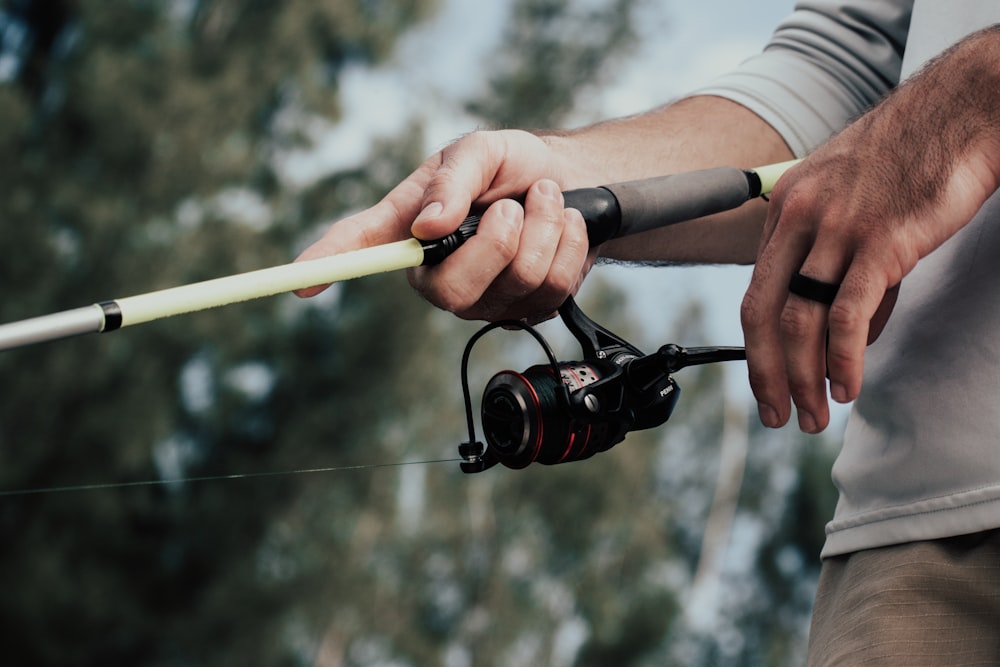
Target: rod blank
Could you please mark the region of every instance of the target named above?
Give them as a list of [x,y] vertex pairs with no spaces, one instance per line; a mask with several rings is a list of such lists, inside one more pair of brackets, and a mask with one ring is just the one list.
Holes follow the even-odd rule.
[[105,326],[104,312],[100,304],[93,305],[36,317],[2,325],[0,325],[0,350],[24,346],[46,341],[90,333],[101,333]]
[[[161,290],[11,323],[0,325],[0,350],[4,350],[89,333],[98,333],[189,312],[193,312],[248,300],[384,272],[419,266],[423,259],[423,250],[419,241],[412,239],[316,259],[282,265]],[[105,315],[110,305],[121,318],[111,326]]]
[[418,266],[423,262],[422,245],[414,239],[403,241],[325,257],[282,265],[152,292],[115,300],[122,312],[122,327],[180,314],[192,312],[330,283],[338,282],[368,275]]

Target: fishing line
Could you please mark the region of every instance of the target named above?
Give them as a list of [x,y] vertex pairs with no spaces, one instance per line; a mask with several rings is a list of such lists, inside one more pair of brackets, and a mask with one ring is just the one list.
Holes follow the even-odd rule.
[[240,480],[287,476],[367,470],[415,465],[424,465],[460,462],[460,458],[430,460],[329,467],[309,468],[280,471],[242,473],[189,477],[176,479],[163,479],[126,482],[113,482],[4,490],[0,490],[0,498],[61,493],[158,486],[203,482]]

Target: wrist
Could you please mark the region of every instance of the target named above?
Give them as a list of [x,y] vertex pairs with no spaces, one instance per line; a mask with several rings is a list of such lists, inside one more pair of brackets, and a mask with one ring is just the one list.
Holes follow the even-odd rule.
[[599,152],[574,132],[558,131],[547,131],[537,135],[545,144],[549,150],[550,171],[563,190],[604,185],[614,180],[602,167]]

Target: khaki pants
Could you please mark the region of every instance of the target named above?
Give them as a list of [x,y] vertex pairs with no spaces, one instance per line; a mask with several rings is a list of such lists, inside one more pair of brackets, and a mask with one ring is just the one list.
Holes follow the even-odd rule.
[[1000,529],[977,534],[862,551],[824,561],[815,604],[809,647],[809,667],[848,666],[917,666],[1000,665]]

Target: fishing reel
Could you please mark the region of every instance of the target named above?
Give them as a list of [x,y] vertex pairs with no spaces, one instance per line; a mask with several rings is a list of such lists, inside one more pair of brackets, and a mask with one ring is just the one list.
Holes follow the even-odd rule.
[[[681,391],[671,374],[685,367],[722,361],[746,359],[743,348],[712,347],[686,349],[671,343],[648,355],[584,315],[571,296],[559,309],[560,318],[582,348],[583,360],[558,362],[547,342],[535,328],[518,321],[502,321],[485,326],[471,338],[462,357],[462,384],[470,439],[459,446],[463,472],[481,472],[499,463],[516,470],[535,462],[548,465],[586,459],[623,441],[628,432],[660,426],[670,418]],[[486,386],[482,400],[481,419],[486,445],[476,439],[467,367],[473,346],[483,335],[499,327],[522,329],[534,337],[544,350],[548,361],[519,372],[507,370],[495,374]]]

